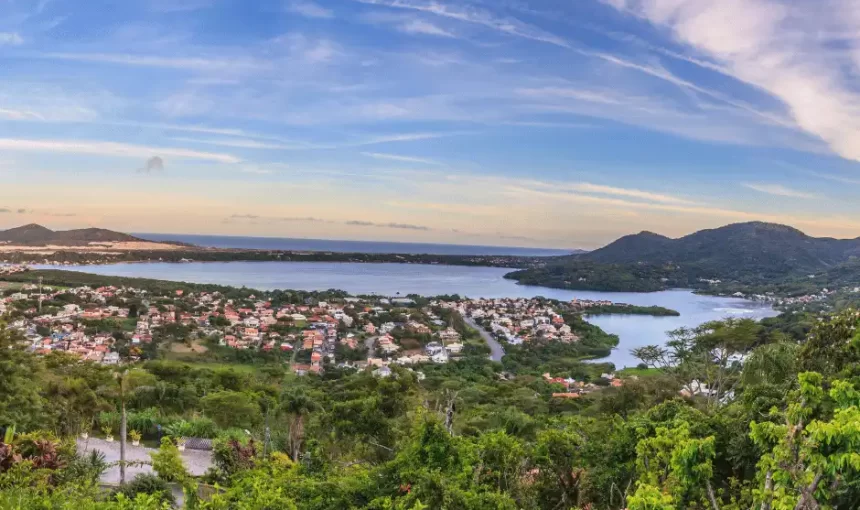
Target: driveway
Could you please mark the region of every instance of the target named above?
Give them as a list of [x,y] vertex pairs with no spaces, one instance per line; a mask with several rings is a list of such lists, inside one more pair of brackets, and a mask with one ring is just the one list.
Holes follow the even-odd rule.
[[[117,463],[120,459],[120,446],[118,441],[108,442],[102,439],[94,438],[85,439],[77,438],[77,448],[79,453],[86,454],[91,450],[98,450],[104,453],[108,463]],[[181,455],[186,468],[192,475],[201,476],[212,466],[212,452],[200,450],[185,450]],[[126,461],[151,462],[149,454],[158,450],[141,446],[135,447],[129,442],[126,446]],[[131,481],[138,473],[154,473],[150,464],[140,466],[128,466],[126,470],[126,481]],[[113,465],[101,477],[102,483],[120,483],[119,465]]]

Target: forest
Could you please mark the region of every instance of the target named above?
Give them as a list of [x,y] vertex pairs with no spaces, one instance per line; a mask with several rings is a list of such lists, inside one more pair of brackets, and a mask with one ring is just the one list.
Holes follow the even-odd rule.
[[[575,314],[564,319],[582,336],[581,345],[548,342],[510,349],[500,364],[487,360],[481,352],[449,364],[421,366],[419,371],[392,365],[390,376],[331,367],[320,375],[296,375],[279,356],[205,357],[193,362],[168,358],[160,349],[134,363],[110,366],[82,361],[66,352],[34,355],[15,329],[0,326],[0,473],[0,508],[75,509],[163,509],[178,505],[177,491],[185,508],[214,509],[605,509],[609,510],[855,508],[860,504],[860,341],[858,312],[849,309],[833,315],[811,315],[795,310],[765,321],[729,320],[672,332],[668,344],[637,349],[640,367],[616,373],[617,384],[597,374],[612,367],[582,363],[590,350],[606,349],[605,334]],[[152,475],[129,476],[120,486],[105,486],[99,478],[111,464],[93,452],[79,453],[74,443],[84,436],[122,438],[157,448],[151,456]],[[212,441],[212,466],[203,474],[192,474],[179,455],[190,436]],[[566,377],[599,387],[576,398],[557,398],[567,390],[557,379]],[[169,334],[179,338],[190,331],[177,326]],[[304,299],[308,296],[283,295],[282,299]]]

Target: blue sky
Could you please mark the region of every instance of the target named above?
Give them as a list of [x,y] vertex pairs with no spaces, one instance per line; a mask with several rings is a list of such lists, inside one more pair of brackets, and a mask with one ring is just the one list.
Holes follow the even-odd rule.
[[253,235],[590,248],[643,228],[673,236],[728,223],[757,219],[787,223],[815,235],[860,236],[860,164],[860,5],[853,1],[699,0],[339,0],[335,1],[149,0],[0,0],[0,227],[37,221],[54,227],[102,226],[126,231]]

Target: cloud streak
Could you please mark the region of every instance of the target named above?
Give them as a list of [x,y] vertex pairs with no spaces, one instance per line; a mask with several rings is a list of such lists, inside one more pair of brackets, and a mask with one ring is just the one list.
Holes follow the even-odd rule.
[[742,183],[742,186],[758,192],[771,195],[784,197],[808,199],[819,198],[819,195],[792,189],[780,184],[756,183]]
[[421,231],[428,231],[432,230],[431,228],[426,226],[392,222],[388,223],[380,223],[368,221],[356,220],[350,220],[345,222],[345,224],[350,226],[369,227],[384,228]]
[[364,156],[376,159],[395,161],[397,162],[416,163],[438,166],[442,165],[442,163],[429,159],[393,154],[369,152],[360,153]]
[[310,1],[297,0],[290,3],[287,9],[289,12],[309,18],[328,19],[334,18],[334,14],[332,10]]
[[142,146],[115,142],[95,141],[49,140],[37,140],[0,138],[0,149],[11,151],[49,152],[89,155],[111,157],[150,158],[155,153],[178,158],[194,160],[213,161],[223,163],[240,163],[240,159],[228,154],[205,152],[184,149]]

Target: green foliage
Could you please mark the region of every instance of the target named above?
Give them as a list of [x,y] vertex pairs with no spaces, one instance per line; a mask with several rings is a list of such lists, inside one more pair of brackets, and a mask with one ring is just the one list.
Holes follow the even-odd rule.
[[239,428],[252,428],[260,422],[262,418],[260,407],[255,396],[236,391],[221,391],[207,395],[201,399],[201,404],[205,413],[221,427],[228,428],[232,427]]
[[161,477],[149,474],[138,474],[137,476],[118,490],[115,494],[122,494],[130,500],[134,500],[139,494],[155,496],[161,502],[173,505],[175,501],[169,486],[165,480]]
[[162,480],[169,482],[182,482],[188,479],[189,476],[177,447],[169,437],[162,438],[160,447],[157,452],[150,453],[153,469]]
[[40,415],[44,401],[39,391],[38,381],[36,377],[39,368],[36,358],[25,353],[23,347],[27,343],[18,333],[6,328],[4,323],[0,320],[0,426],[15,425],[24,431],[40,426]]

